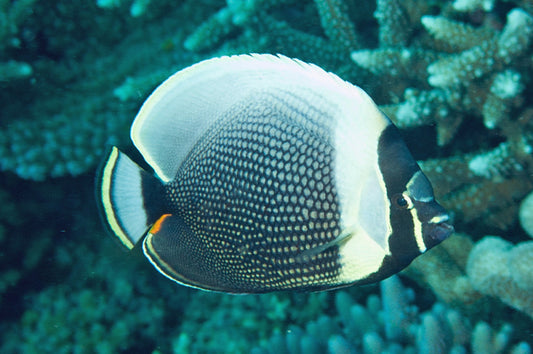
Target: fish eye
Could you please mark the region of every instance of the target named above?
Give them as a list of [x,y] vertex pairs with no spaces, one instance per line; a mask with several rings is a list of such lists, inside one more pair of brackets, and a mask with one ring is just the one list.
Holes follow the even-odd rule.
[[410,209],[413,207],[413,203],[408,195],[404,193],[405,194],[397,194],[392,197],[392,201],[395,206],[400,209]]

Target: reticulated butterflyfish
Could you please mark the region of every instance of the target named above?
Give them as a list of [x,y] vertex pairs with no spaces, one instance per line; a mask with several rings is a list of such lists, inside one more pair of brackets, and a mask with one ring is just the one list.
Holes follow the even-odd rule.
[[323,290],[378,281],[402,270],[416,257],[445,239],[453,232],[447,212],[435,200],[431,185],[408,150],[397,129],[363,90],[316,66],[282,56],[252,54],[209,59],[181,70],[162,83],[143,104],[131,128],[132,141],[154,173],[143,170],[125,154],[113,146],[106,155],[98,177],[97,194],[105,222],[114,235],[129,249],[140,243],[147,258],[162,274],[181,284],[202,289],[233,293],[259,293],[281,290]]

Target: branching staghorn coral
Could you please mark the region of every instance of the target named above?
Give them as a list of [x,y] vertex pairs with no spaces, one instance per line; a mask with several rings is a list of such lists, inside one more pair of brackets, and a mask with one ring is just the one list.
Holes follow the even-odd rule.
[[403,274],[414,280],[422,286],[429,286],[436,296],[439,301],[469,313],[475,312],[475,308],[483,298],[482,294],[476,291],[469,280],[465,270],[468,256],[473,246],[473,242],[468,235],[456,233],[442,243],[442,245],[433,249],[422,257],[415,259],[410,266],[403,271]]
[[[405,101],[381,106],[401,129],[435,125],[437,144],[454,152],[453,156],[431,158],[421,163],[422,168],[433,182],[444,205],[455,212],[457,220],[463,222],[484,221],[488,226],[505,230],[516,221],[518,202],[533,188],[532,169],[532,139],[531,104],[524,95],[530,84],[528,79],[532,69],[531,46],[533,35],[533,16],[522,8],[510,9],[499,30],[496,26],[494,15],[486,12],[484,22],[473,24],[456,20],[452,15],[458,16],[455,10],[467,11],[466,2],[455,2],[453,8],[445,8],[442,15],[424,15],[419,18],[422,34],[411,35],[409,45],[397,47],[388,43],[377,48],[354,51],[351,59],[380,77],[393,79],[410,85],[393,87],[391,97],[394,101],[403,96]],[[493,7],[493,3],[484,7],[472,3],[472,9],[490,11]],[[471,140],[473,144],[464,151],[461,140]],[[479,129],[469,133],[468,129]],[[479,141],[476,148],[474,138]]]
[[267,14],[272,7],[290,4],[295,0],[254,0],[250,1],[238,0],[229,0],[227,5],[210,16],[192,33],[188,35],[184,43],[185,48],[192,51],[204,51],[218,46],[232,34],[236,32],[244,32],[250,24],[256,21],[261,17]]
[[[5,103],[0,119],[0,170],[13,172],[24,179],[41,180],[52,177],[75,176],[94,169],[107,144],[129,144],[129,127],[140,102],[159,82],[178,69],[196,61],[197,57],[193,54],[175,50],[173,42],[177,36],[182,40],[188,27],[184,26],[180,33],[166,34],[177,26],[173,21],[163,19],[160,23],[142,27],[142,31],[134,31],[111,48],[107,47],[110,43],[93,43],[90,36],[86,43],[80,43],[75,36],[80,31],[84,30],[88,23],[70,23],[68,19],[57,19],[57,28],[47,28],[49,51],[65,50],[57,55],[59,59],[51,59],[44,55],[32,57],[33,77],[31,82],[13,83],[9,89],[1,92],[0,99]],[[113,27],[114,15],[94,7],[83,7],[87,15],[94,15],[93,25],[99,23],[117,32],[108,37],[115,38],[136,24],[132,22]],[[81,11],[75,7],[85,5],[70,3],[57,5],[58,9],[43,7],[34,10],[37,17],[44,11],[61,9],[66,6],[69,12]],[[36,27],[52,19],[43,16],[43,20],[32,18],[32,26]],[[180,16],[191,17],[189,13],[194,8],[184,6]],[[61,32],[66,26],[74,34],[70,36]],[[31,29],[37,32],[41,28]],[[137,80],[128,79],[134,76]]]
[[333,297],[331,293],[326,292],[306,294],[300,293],[276,293],[260,295],[245,295],[236,297],[231,295],[200,292],[196,294],[191,300],[186,311],[184,319],[176,333],[171,338],[174,353],[208,353],[221,351],[221,343],[224,343],[223,352],[246,353],[259,342],[267,340],[275,331],[284,331],[289,323],[298,324],[308,323],[327,310]]
[[[406,101],[384,108],[401,128],[432,124],[437,124],[438,144],[442,146],[450,143],[464,119],[473,113],[482,112],[485,124],[488,129],[494,129],[508,111],[521,101],[519,97],[524,87],[523,80],[530,71],[531,59],[527,57],[527,51],[533,37],[533,17],[522,9],[513,9],[508,13],[506,25],[499,33],[490,28],[477,28],[439,16],[422,16],[421,22],[428,34],[433,37],[433,42],[424,38],[412,40],[425,41],[399,50],[387,46],[372,50],[356,51],[352,53],[352,60],[376,74],[411,80],[419,87],[408,87],[404,93]],[[413,80],[413,77],[425,79],[427,83]],[[450,53],[446,52],[451,48],[458,52]],[[495,106],[503,106],[498,112]]]
[[497,332],[484,322],[472,323],[458,312],[437,302],[430,310],[421,312],[413,303],[414,294],[411,290],[403,286],[398,277],[394,276],[380,283],[381,299],[374,294],[367,298],[366,305],[355,303],[348,294],[342,291],[336,293],[335,300],[337,313],[334,317],[324,316],[310,322],[303,328],[293,326],[284,334],[276,334],[259,348],[254,349],[253,353],[287,353],[291,354],[308,353],[417,353],[460,353],[464,352],[481,353],[528,353],[532,349],[526,342],[515,343],[512,338],[513,326],[504,323]]
[[199,52],[213,50],[217,54],[227,54],[255,52],[281,53],[290,57],[296,57],[305,61],[310,61],[332,71],[343,72],[353,77],[358,74],[362,76],[362,71],[348,59],[350,51],[363,46],[360,34],[356,31],[353,20],[350,16],[355,10],[349,8],[349,2],[342,0],[321,0],[298,2],[294,0],[227,0],[227,5],[210,16],[192,33],[184,40],[184,47],[189,50]]
[[495,236],[487,236],[476,244],[469,256],[466,270],[471,282],[476,289],[482,293],[499,298],[505,303],[525,313],[533,319],[533,299],[531,295],[533,291],[533,241],[522,242],[515,246],[511,243]]
[[[112,262],[117,260],[113,247],[106,247],[96,254],[82,242],[61,245],[54,249],[53,256],[56,261],[55,266],[71,268],[73,279],[67,282],[54,283],[35,293],[28,293],[24,311],[19,322],[3,328],[5,331],[0,348],[3,353],[28,353],[45,352],[64,353],[85,352],[113,353],[137,351],[145,351],[150,352],[155,338],[162,333],[162,329],[178,315],[189,294],[185,291],[175,294],[172,298],[175,302],[164,302],[163,299],[169,297],[173,290],[166,282],[161,282],[140,272],[139,263],[131,262],[111,273]],[[100,233],[89,227],[94,235]]]
[[496,147],[488,149],[482,152],[470,153],[439,159],[432,159],[422,162],[421,166],[428,176],[434,183],[437,194],[442,196],[441,201],[457,213],[458,220],[466,222],[481,221],[487,225],[505,230],[517,220],[519,203],[533,188],[533,181],[531,177],[533,166],[533,159],[531,152],[533,133],[533,111],[528,110],[515,121],[506,120],[501,128],[501,132],[508,140],[499,143]]

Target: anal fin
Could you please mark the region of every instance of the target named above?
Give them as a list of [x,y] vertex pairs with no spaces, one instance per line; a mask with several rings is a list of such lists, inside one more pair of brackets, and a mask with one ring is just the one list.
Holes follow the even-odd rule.
[[221,283],[221,279],[217,274],[216,262],[207,246],[179,216],[170,214],[164,214],[154,224],[149,231],[143,242],[143,250],[145,255],[156,268],[160,272],[168,278],[183,285],[206,290],[227,291]]

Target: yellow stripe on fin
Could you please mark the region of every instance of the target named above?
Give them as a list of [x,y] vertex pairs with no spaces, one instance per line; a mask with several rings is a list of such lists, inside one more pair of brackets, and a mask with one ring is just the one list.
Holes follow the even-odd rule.
[[112,200],[111,194],[113,178],[113,174],[119,155],[119,149],[113,146],[105,163],[102,169],[101,175],[101,186],[100,193],[101,203],[104,213],[105,219],[111,231],[115,234],[122,244],[129,249],[131,249],[135,246],[121,226],[116,214]]
[[[126,248],[132,249],[145,234],[150,226],[159,215],[163,214],[161,204],[163,187],[160,181],[143,170],[125,154],[119,151],[117,147],[112,147],[105,160],[97,180],[97,194],[103,214],[103,218],[110,230]],[[152,199],[146,204],[145,197],[145,188]]]

